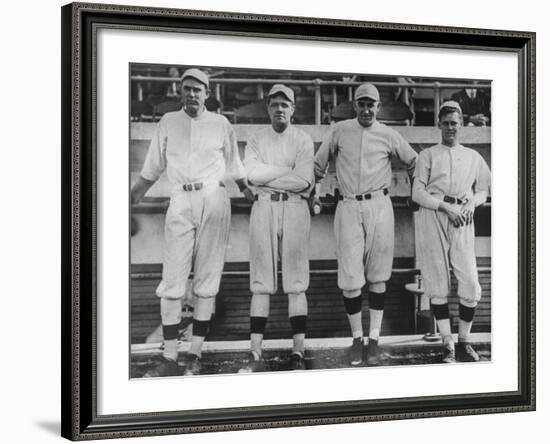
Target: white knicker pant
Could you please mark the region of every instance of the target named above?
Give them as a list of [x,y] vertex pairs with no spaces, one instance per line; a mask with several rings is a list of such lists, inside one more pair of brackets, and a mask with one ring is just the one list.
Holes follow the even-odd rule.
[[394,248],[394,214],[390,196],[379,195],[367,200],[359,201],[352,199],[346,199],[339,201],[335,215],[335,231],[338,265],[338,285],[341,290],[349,291],[361,289],[367,281],[371,283],[379,283],[388,281],[392,271]]
[[274,294],[277,290],[277,264],[279,257],[281,261],[283,289],[284,293],[298,293],[305,292],[309,285],[309,269],[308,246],[310,226],[310,215],[306,200],[294,197],[286,201],[274,201],[262,199],[254,202],[250,218],[250,288],[253,294]]
[[192,268],[194,272],[193,293],[198,297],[213,297],[218,293],[224,262],[226,245],[228,240],[230,219],[230,202],[226,189],[217,185],[197,191],[184,192],[179,190],[172,195],[166,216],[165,227],[165,254],[163,268],[162,280],[156,291],[157,296],[168,298],[182,298],[185,293],[187,280]]
[[458,283],[458,296],[466,301],[475,302],[479,301],[481,297],[481,288],[478,280],[478,276],[474,245],[475,231],[473,223],[462,227],[454,227],[445,213],[420,207],[417,221],[419,225],[417,235],[418,264],[424,280],[425,288],[425,294],[429,297],[447,297],[451,289],[450,269],[452,267]]

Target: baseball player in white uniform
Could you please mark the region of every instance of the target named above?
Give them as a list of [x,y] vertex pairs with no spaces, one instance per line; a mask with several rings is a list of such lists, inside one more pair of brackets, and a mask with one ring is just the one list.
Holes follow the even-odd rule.
[[338,266],[338,286],[343,292],[343,298],[353,338],[352,346],[349,350],[350,363],[353,367],[363,363],[364,348],[362,318],[362,299],[361,290],[367,281],[370,325],[367,349],[367,365],[377,365],[379,361],[378,342],[383,316],[386,282],[391,276],[394,247],[394,216],[392,203],[388,194],[392,178],[391,157],[399,158],[406,165],[411,176],[414,170],[417,154],[398,132],[375,120],[380,107],[379,92],[373,84],[365,83],[357,88],[354,95],[354,107],[357,117],[339,122],[334,125],[315,156],[315,174],[317,182],[324,177],[329,160],[335,158],[336,173],[340,189],[340,196],[335,215],[335,232]]
[[208,94],[209,80],[207,75],[198,69],[192,68],[183,73],[181,87],[183,106],[181,111],[166,113],[157,125],[139,179],[130,192],[132,203],[138,203],[165,170],[172,187],[172,192],[165,222],[165,252],[162,279],[156,291],[159,298],[164,340],[163,358],[160,364],[144,376],[151,377],[179,375],[177,346],[178,328],[181,311],[181,298],[185,295],[187,281],[191,271],[194,272],[192,289],[195,300],[193,319],[193,333],[189,353],[186,358],[185,374],[194,374],[200,372],[200,359],[203,342],[207,334],[212,313],[214,300],[219,288],[229,230],[230,216],[230,202],[223,180],[234,179],[245,195],[252,196],[246,185],[244,168],[239,157],[235,133],[225,117],[206,111],[204,104]]
[[308,244],[310,225],[310,216],[307,198],[314,182],[313,171],[314,145],[310,135],[290,124],[294,110],[294,91],[281,84],[275,84],[269,92],[267,106],[272,125],[253,135],[247,143],[244,163],[248,180],[256,194],[250,218],[250,287],[252,294],[250,313],[251,349],[249,362],[241,371],[259,371],[263,368],[262,341],[269,312],[270,296],[276,293],[278,261],[281,261],[283,290],[288,296],[288,312],[293,335],[293,348],[291,358],[291,369],[304,369],[304,342],[306,329],[307,303],[305,292],[309,285],[309,271]]
[[[459,104],[454,101],[447,101],[440,106],[438,125],[441,131],[441,143],[421,151],[415,169],[412,199],[420,205],[418,220],[420,229],[417,241],[419,266],[425,283],[425,294],[430,297],[431,307],[444,344],[443,362],[452,363],[457,361],[479,361],[479,356],[469,343],[469,337],[477,304],[481,297],[481,289],[478,279],[474,242],[475,233],[473,221],[474,209],[486,201],[491,179],[489,167],[479,153],[463,146],[458,141],[459,131],[462,126],[462,113]],[[458,283],[459,311],[459,328],[456,352],[451,333],[448,300],[451,284],[450,273],[452,267]]]

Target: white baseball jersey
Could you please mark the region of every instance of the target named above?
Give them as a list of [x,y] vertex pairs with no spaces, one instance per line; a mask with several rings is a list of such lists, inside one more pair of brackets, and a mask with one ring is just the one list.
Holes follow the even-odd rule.
[[[404,162],[411,173],[414,169],[417,154],[398,132],[379,122],[375,122],[369,127],[364,127],[355,119],[350,119],[335,124],[320,147],[315,157],[315,175],[323,178],[330,158],[335,158],[336,173],[341,193],[345,198],[338,203],[335,216],[335,234],[337,245],[338,273],[338,286],[343,290],[359,290],[365,283],[365,269],[368,282],[375,283],[387,281],[391,275],[394,246],[394,216],[390,197],[382,191],[389,188],[391,183],[391,158],[395,157]],[[372,193],[372,199],[358,201],[354,196]]]
[[[458,283],[458,294],[461,299],[475,303],[481,298],[481,290],[478,279],[474,244],[475,232],[473,223],[460,227],[454,227],[446,214],[437,210],[444,197],[448,196],[465,200],[471,199],[477,191],[489,191],[491,178],[487,164],[478,152],[460,145],[451,148],[441,144],[422,150],[419,156],[414,175],[413,198],[420,206],[418,218],[419,229],[417,238],[418,264],[424,279],[426,296],[445,298],[450,294],[450,270],[452,266]],[[462,204],[455,204],[457,209],[461,208]]]
[[[250,264],[251,272],[250,287],[253,294],[274,294],[277,290],[277,261],[281,260],[284,293],[302,293],[309,287],[309,259],[307,250],[310,225],[310,214],[306,199],[313,183],[313,141],[307,133],[290,125],[281,134],[269,127],[261,130],[250,138],[247,144],[244,163],[248,179],[258,196],[252,207],[250,221]],[[272,201],[271,196],[275,193],[287,193],[287,200]]]
[[[194,270],[193,293],[199,297],[211,297],[217,294],[223,268],[225,252],[229,232],[230,214],[230,202],[227,192],[219,183],[227,178],[244,179],[245,171],[239,157],[235,133],[225,117],[206,111],[193,119],[182,109],[181,111],[165,114],[157,125],[141,174],[143,178],[155,182],[165,169],[173,188],[165,224],[165,254],[162,280],[156,292],[159,297],[180,298],[184,296],[188,277],[192,269]],[[201,190],[184,191],[183,185],[202,183]]]

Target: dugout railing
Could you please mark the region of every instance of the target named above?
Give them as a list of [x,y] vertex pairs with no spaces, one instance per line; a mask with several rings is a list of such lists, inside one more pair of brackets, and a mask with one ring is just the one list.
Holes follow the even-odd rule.
[[[283,83],[289,86],[293,85],[313,88],[313,106],[314,124],[319,125],[323,123],[323,103],[327,101],[324,97],[329,96],[331,105],[335,107],[339,102],[337,88],[343,88],[347,90],[347,100],[352,100],[354,88],[365,82],[342,80],[325,80],[317,78],[308,80],[302,79],[274,78],[211,78],[210,83],[216,98],[219,102],[223,102],[222,86],[227,85],[252,85],[256,87],[256,100],[262,100],[265,94],[264,86],[269,87],[276,83]],[[394,88],[413,89],[424,92],[428,91],[432,94],[417,94],[416,98],[424,101],[431,98],[432,105],[427,108],[433,113],[433,124],[437,126],[437,111],[442,101],[448,99],[451,93],[466,88],[475,88],[481,90],[491,90],[491,83],[478,83],[474,84],[465,82],[446,82],[432,81],[428,82],[412,81],[382,81],[372,80],[371,83],[380,88]],[[133,75],[129,79],[137,90],[136,99],[141,102],[145,100],[144,85],[150,83],[170,84],[179,81],[173,77]],[[224,110],[231,115],[235,110]]]

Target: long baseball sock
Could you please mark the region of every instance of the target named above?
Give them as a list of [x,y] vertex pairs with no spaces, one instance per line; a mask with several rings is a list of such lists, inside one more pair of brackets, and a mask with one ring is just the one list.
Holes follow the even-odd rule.
[[301,354],[303,357],[305,349],[305,339],[307,315],[307,301],[305,293],[288,294],[289,308],[289,318],[293,334],[293,352]]
[[362,315],[362,301],[361,290],[354,290],[352,291],[343,291],[343,298],[344,304],[353,338],[363,338]]
[[251,351],[256,354],[256,358],[260,358],[262,354],[262,345],[265,328],[269,314],[270,298],[270,294],[253,294],[251,299],[250,320],[250,325]]
[[369,338],[375,340],[379,339],[380,332],[383,318],[385,297],[385,292],[379,293],[368,291],[369,305],[370,327]]
[[449,312],[448,302],[442,303],[435,303],[432,299],[431,308],[432,312],[436,320],[439,332],[440,332],[444,344],[453,344]]
[[160,306],[164,343],[163,356],[167,359],[176,361],[178,356],[177,347],[178,329],[181,313],[181,299],[170,299],[162,297],[160,301]]
[[475,307],[469,307],[460,303],[459,306],[459,333],[458,337],[460,342],[468,342],[470,338],[471,329],[473,324],[473,320],[475,313]]
[[201,355],[203,345],[206,335],[208,334],[214,301],[215,297],[197,297],[196,300],[193,317],[193,332],[189,354],[193,354],[200,357]]

